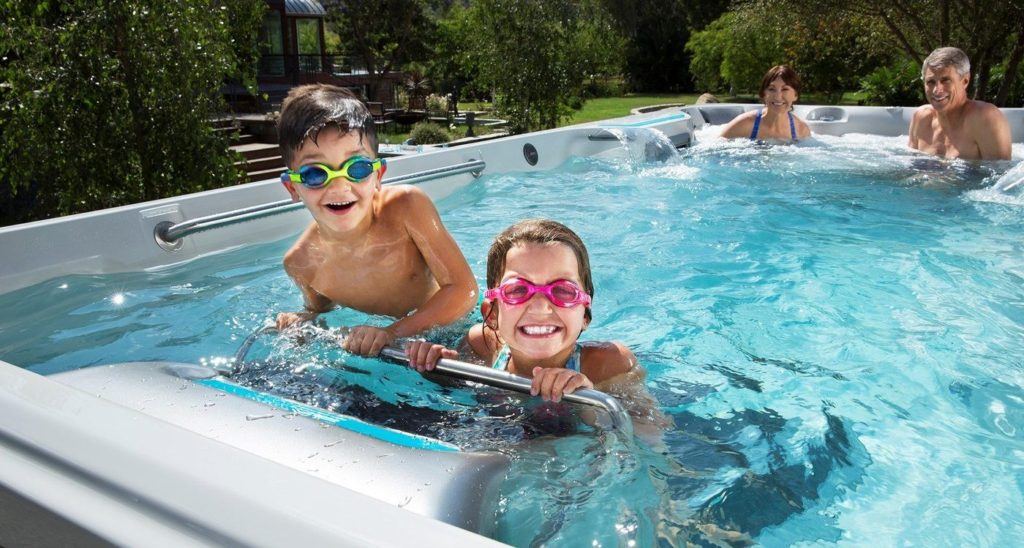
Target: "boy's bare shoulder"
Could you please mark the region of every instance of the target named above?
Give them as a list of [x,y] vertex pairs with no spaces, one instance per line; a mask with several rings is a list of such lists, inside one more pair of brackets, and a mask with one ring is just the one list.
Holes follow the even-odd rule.
[[289,250],[284,254],[283,263],[286,271],[293,277],[302,276],[314,270],[315,270],[315,261],[311,260],[311,250],[317,238],[317,232],[315,224],[313,224],[303,232]]
[[428,195],[421,189],[412,185],[390,185],[381,187],[382,206],[390,212],[405,212],[414,211],[426,208],[433,208],[433,203]]

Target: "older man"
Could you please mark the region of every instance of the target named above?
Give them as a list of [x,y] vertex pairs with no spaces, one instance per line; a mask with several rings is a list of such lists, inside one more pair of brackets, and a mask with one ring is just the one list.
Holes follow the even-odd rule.
[[945,47],[934,50],[923,62],[922,73],[928,104],[922,106],[914,113],[909,130],[909,147],[945,158],[993,160],[1008,160],[1011,156],[1011,135],[1007,119],[997,107],[988,103],[969,99],[967,95],[967,88],[970,77],[970,63],[965,53],[958,48]]

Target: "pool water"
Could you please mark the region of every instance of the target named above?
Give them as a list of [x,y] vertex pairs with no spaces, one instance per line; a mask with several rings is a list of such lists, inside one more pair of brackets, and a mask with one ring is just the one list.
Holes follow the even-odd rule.
[[[596,288],[593,322],[584,339],[621,341],[633,349],[648,372],[648,386],[674,424],[656,447],[598,432],[498,444],[514,458],[496,515],[496,538],[514,545],[595,546],[810,544],[1021,545],[1024,541],[1024,298],[1024,196],[990,189],[1014,163],[975,165],[924,158],[905,150],[903,139],[852,135],[839,138],[821,137],[809,145],[768,147],[709,139],[664,163],[630,161],[627,153],[572,159],[551,172],[486,176],[437,205],[481,283],[487,249],[494,234],[523,217],[550,217],[573,227],[589,246]],[[290,240],[242,249],[157,271],[105,276],[70,276],[0,296],[0,357],[43,374],[115,361],[164,360],[211,363],[229,360],[245,337],[265,323],[272,312],[300,308],[301,298],[279,265]],[[445,413],[474,415],[474,397],[460,389],[440,389],[407,369],[330,354],[312,369],[343,376],[395,405],[429,406]],[[321,398],[282,376],[259,379],[307,400]],[[367,319],[349,310],[328,314],[329,325],[350,325]],[[261,355],[287,360],[290,346],[269,346]],[[308,349],[296,352],[295,363],[315,361]],[[452,437],[457,420],[434,433]],[[327,397],[323,405],[347,403]]]

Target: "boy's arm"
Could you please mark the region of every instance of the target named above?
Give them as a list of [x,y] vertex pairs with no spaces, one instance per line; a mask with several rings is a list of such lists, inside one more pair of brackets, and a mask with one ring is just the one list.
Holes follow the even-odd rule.
[[453,238],[444,226],[433,203],[423,191],[415,187],[409,187],[399,201],[401,217],[410,236],[417,246],[440,289],[410,315],[397,321],[387,328],[395,337],[407,337],[421,333],[432,328],[449,324],[466,315],[476,302],[478,291],[476,281],[464,256]]
[[334,305],[332,301],[315,290],[306,281],[306,270],[300,266],[299,253],[292,249],[285,257],[284,266],[286,272],[299,289],[303,296],[305,310],[301,312],[286,312],[278,314],[276,324],[279,330],[298,322],[315,320],[319,314],[331,310]]

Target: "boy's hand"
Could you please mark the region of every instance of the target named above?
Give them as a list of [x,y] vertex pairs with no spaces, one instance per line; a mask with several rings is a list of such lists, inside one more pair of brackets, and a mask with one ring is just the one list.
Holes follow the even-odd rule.
[[430,371],[434,369],[438,361],[442,358],[453,359],[458,357],[458,353],[441,345],[431,343],[427,341],[411,341],[406,346],[406,353],[409,358],[409,365],[419,372]]
[[292,312],[279,313],[276,319],[276,327],[278,331],[282,331],[291,326],[298,323],[315,320],[318,315],[317,313],[305,311],[307,312],[292,313]]
[[348,351],[361,356],[374,357],[380,354],[381,350],[386,346],[393,342],[396,337],[392,332],[386,329],[372,326],[361,325],[353,328],[342,344],[342,348]]
[[563,368],[550,368],[534,367],[531,394],[535,396],[539,395],[546,401],[558,402],[564,394],[569,394],[581,388],[590,389],[594,388],[592,381],[586,376],[578,372]]

